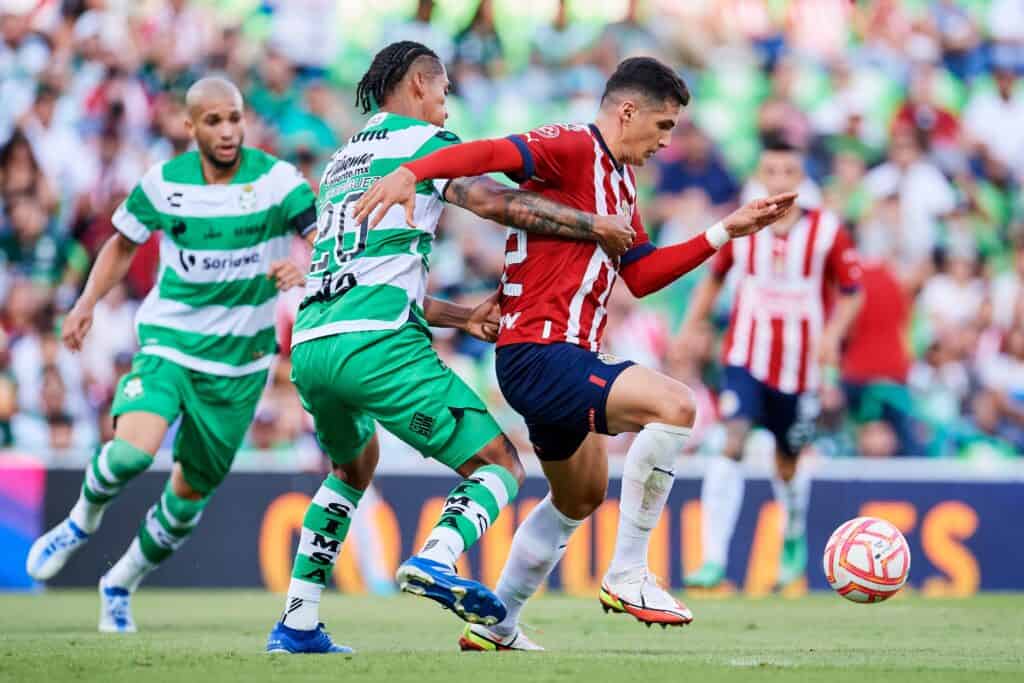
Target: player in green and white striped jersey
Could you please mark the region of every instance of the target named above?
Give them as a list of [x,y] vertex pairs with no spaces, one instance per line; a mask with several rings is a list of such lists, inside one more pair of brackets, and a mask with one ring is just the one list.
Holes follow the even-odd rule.
[[399,206],[385,216],[380,230],[353,222],[353,204],[374,181],[405,162],[458,142],[457,136],[443,129],[448,78],[436,54],[420,44],[404,40],[381,50],[360,83],[357,98],[367,114],[375,103],[381,110],[333,156],[322,180],[313,260],[293,335],[292,378],[306,407],[314,416],[318,438],[335,465],[306,512],[284,613],[268,637],[268,652],[315,653],[340,651],[319,625],[319,600],[345,538],[352,515],[372,477],[377,460],[374,420],[426,456],[440,461],[464,477],[447,498],[439,520],[420,552],[401,566],[396,577],[403,590],[433,599],[470,622],[493,623],[504,616],[504,604],[483,584],[454,575],[455,560],[480,537],[517,493],[524,473],[515,450],[478,396],[438,358],[431,346],[428,325],[458,327],[493,342],[498,328],[496,295],[475,309],[466,309],[425,296],[428,264],[437,225],[445,200],[502,223],[536,233],[599,241],[616,256],[627,248],[633,232],[623,217],[594,216],[480,177],[419,185],[411,222]]
[[50,579],[98,528],[105,509],[128,482],[149,466],[170,424],[182,417],[174,445],[174,468],[161,498],[149,511],[127,553],[100,579],[101,631],[135,631],[128,600],[142,579],[184,542],[195,527],[210,496],[228,472],[253,415],[276,351],[274,307],[278,291],[302,284],[302,272],[287,259],[293,234],[311,235],[315,226],[315,196],[296,168],[261,151],[244,146],[243,101],[237,88],[226,79],[205,77],[187,92],[188,127],[199,148],[151,168],[112,217],[116,232],[102,248],[81,297],[65,319],[62,335],[68,347],[78,350],[91,325],[94,305],[126,274],[135,250],[155,231],[161,231],[159,279],[139,309],[136,321],[140,347],[130,373],[120,381],[114,398],[115,438],[101,447],[86,470],[81,495],[65,520],[37,540],[27,558],[28,573],[38,580]]

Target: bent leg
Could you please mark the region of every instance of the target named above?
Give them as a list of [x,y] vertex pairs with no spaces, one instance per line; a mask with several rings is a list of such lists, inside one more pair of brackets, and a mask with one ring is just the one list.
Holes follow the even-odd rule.
[[682,384],[650,369],[634,365],[623,372],[612,386],[607,405],[607,420],[611,431],[639,431],[627,453],[623,471],[620,500],[620,516],[615,550],[606,579],[613,582],[646,572],[650,536],[662,513],[674,483],[674,467],[686,444],[696,417],[695,401],[689,389]]
[[550,492],[530,513],[516,531],[506,564],[499,580],[496,592],[508,609],[507,617],[492,629],[500,636],[511,636],[516,632],[522,607],[546,579],[562,556],[572,534],[582,523],[604,500],[608,481],[607,466],[603,437],[591,433],[571,457],[557,461],[541,461],[550,485]]

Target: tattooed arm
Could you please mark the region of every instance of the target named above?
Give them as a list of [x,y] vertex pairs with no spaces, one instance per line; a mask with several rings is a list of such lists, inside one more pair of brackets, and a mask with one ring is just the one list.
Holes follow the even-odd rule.
[[445,187],[445,198],[448,202],[466,209],[483,218],[532,233],[586,241],[597,241],[611,257],[619,257],[631,246],[635,235],[627,216],[600,216],[578,210],[530,192],[503,185],[487,177],[476,176],[455,178]]

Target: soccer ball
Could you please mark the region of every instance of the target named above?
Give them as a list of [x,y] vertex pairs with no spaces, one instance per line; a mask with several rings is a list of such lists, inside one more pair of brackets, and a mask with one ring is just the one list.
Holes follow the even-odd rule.
[[897,528],[888,522],[877,518],[867,517],[858,517],[839,526],[828,540],[824,555],[824,571],[828,582],[837,593],[848,600],[860,603],[871,603],[884,601],[899,591],[906,582],[910,566],[910,553],[906,540]]

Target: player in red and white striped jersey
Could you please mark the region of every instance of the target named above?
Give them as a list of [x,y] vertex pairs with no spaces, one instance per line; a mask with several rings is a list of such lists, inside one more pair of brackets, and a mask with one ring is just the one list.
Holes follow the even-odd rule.
[[599,597],[606,609],[631,614],[642,622],[681,625],[693,619],[689,610],[658,585],[647,569],[647,542],[667,499],[674,477],[673,468],[694,423],[695,407],[691,392],[684,385],[655,371],[599,353],[607,299],[618,276],[636,297],[661,289],[700,264],[733,237],[749,234],[776,220],[793,204],[795,192],[748,204],[689,242],[658,249],[649,241],[637,208],[635,179],[630,165],[640,165],[666,145],[690,94],[671,68],[649,57],[623,61],[608,82],[597,119],[592,125],[544,126],[524,135],[457,145],[404,165],[372,187],[355,206],[355,222],[381,215],[397,202],[406,205],[408,219],[417,182],[503,171],[542,196],[595,214],[628,216],[635,231],[634,245],[617,261],[594,244],[512,232],[508,239],[501,303],[502,322],[498,341],[497,374],[504,397],[523,416],[551,487],[551,494],[536,506],[517,531],[496,592],[508,607],[508,618],[490,629],[471,625],[461,641],[465,649],[502,649],[517,639],[519,611],[560,558],[571,534],[604,499],[608,481],[604,442],[597,434],[638,433],[625,460],[617,547]]
[[[751,427],[763,427],[775,435],[777,476],[773,480],[773,489],[786,514],[778,584],[783,587],[803,576],[806,562],[805,526],[811,484],[805,472],[797,472],[797,457],[809,434],[817,411],[815,398],[821,366],[837,367],[840,345],[860,306],[860,264],[850,238],[835,214],[821,209],[805,210],[795,207],[767,230],[730,242],[713,257],[711,273],[696,291],[679,339],[685,343],[692,325],[708,316],[730,273],[736,276],[731,321],[721,349],[725,380],[719,408],[727,427],[725,454],[715,457],[706,473],[702,493],[704,566],[686,578],[687,586],[712,587],[724,580],[728,547],[742,502],[743,482],[739,461]],[[768,141],[759,163],[758,178],[770,193],[797,187],[804,178],[800,151],[781,141]]]

